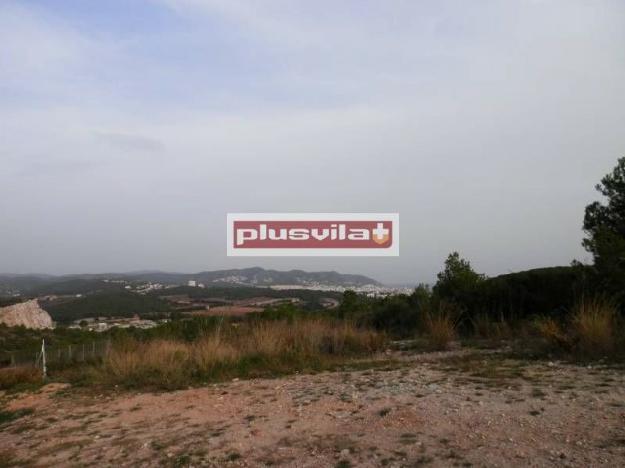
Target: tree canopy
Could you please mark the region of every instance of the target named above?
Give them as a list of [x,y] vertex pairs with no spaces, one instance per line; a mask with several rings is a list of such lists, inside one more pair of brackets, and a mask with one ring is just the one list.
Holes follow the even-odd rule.
[[604,287],[610,293],[623,295],[625,287],[625,157],[621,157],[611,173],[607,174],[596,187],[597,191],[606,199],[602,202],[596,201],[586,207],[583,227],[587,236],[583,241],[583,245],[593,256],[596,270],[600,277]]

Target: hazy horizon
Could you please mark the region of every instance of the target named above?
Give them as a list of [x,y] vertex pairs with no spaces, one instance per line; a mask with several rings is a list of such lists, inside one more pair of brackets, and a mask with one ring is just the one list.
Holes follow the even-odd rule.
[[[383,283],[432,282],[449,252],[457,251],[488,276],[534,268],[563,265],[592,258],[581,247],[584,206],[599,198],[593,187],[625,154],[625,2],[543,1],[326,2],[217,0],[154,0],[93,2],[41,0],[7,1],[0,3],[0,165],[0,270],[10,273],[98,273],[149,270],[190,272],[258,266],[269,269],[329,270],[369,276]],[[225,242],[227,212],[398,212],[400,216],[400,257],[379,258],[227,258]]]

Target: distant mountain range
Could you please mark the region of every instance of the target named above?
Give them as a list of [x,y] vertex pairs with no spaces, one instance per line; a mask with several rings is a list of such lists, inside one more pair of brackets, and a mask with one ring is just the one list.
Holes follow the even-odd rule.
[[112,283],[109,281],[122,281],[135,283],[142,282],[160,283],[166,285],[186,285],[190,280],[208,286],[260,286],[293,285],[304,287],[324,286],[359,287],[370,285],[381,286],[378,281],[363,275],[343,274],[334,271],[324,272],[308,272],[300,270],[280,271],[254,267],[252,268],[209,271],[194,273],[175,273],[156,271],[146,271],[126,273],[86,274],[63,275],[59,276],[37,274],[20,275],[14,274],[0,274],[0,295],[19,294],[27,295],[48,294],[76,294],[82,292],[89,292],[94,289],[106,289],[119,288],[119,283]]

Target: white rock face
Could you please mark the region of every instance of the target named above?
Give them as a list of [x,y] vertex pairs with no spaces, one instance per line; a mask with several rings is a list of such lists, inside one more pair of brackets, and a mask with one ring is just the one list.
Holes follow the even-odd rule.
[[1,308],[0,309],[0,322],[8,326],[23,326],[27,328],[37,329],[54,328],[53,322],[49,314],[44,310],[40,308],[36,299],[28,301]]

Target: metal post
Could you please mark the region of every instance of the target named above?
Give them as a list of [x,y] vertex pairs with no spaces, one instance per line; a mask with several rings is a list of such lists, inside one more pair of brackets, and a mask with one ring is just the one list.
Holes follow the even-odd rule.
[[42,355],[42,364],[43,378],[45,379],[47,376],[46,357],[45,346],[45,338],[43,338],[42,341],[42,351],[41,349]]

